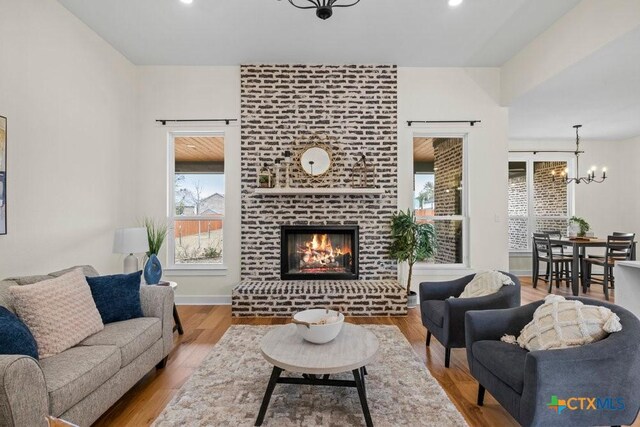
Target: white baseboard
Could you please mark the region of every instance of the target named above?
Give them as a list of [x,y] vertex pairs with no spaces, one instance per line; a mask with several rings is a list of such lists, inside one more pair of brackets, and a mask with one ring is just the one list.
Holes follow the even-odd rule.
[[511,270],[508,272],[516,276],[531,276],[532,274],[531,270]]
[[176,305],[231,305],[231,295],[175,295],[175,301]]

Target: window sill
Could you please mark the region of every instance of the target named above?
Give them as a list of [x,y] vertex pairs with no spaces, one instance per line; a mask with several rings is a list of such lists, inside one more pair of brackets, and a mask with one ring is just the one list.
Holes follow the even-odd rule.
[[189,276],[225,276],[229,273],[226,265],[219,265],[217,266],[195,266],[173,267],[164,269],[163,272],[166,276],[170,277]]

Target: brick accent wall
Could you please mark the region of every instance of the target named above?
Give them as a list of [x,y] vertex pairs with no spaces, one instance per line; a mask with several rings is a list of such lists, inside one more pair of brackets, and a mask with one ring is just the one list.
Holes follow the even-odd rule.
[[[509,190],[508,194],[509,199],[508,208],[510,216],[527,216],[528,203],[527,190],[526,175],[509,178]],[[527,232],[527,219],[523,218],[509,218],[509,235],[510,249],[517,250],[527,249],[527,243],[528,239]]]
[[[397,68],[393,66],[246,65],[241,67],[241,158],[242,178],[241,280],[280,281],[280,226],[287,224],[358,224],[360,228],[360,278],[366,280],[396,279],[396,265],[388,257],[391,215],[397,210]],[[333,186],[346,187],[350,185],[350,170],[363,152],[376,167],[376,185],[386,191],[383,195],[311,196],[267,196],[254,194],[258,168],[265,163],[271,164],[287,150],[299,151],[303,146],[298,142],[314,132],[323,133],[338,140],[331,147],[334,160]],[[310,186],[309,182],[298,178],[293,186]]]
[[[461,139],[437,139],[434,143],[434,149],[435,159],[434,163],[435,177],[434,195],[436,216],[455,215],[461,215],[461,200],[459,187],[462,179],[463,161],[463,145]],[[436,263],[443,264],[450,264],[461,262],[462,251],[461,242],[461,224],[457,221],[436,221],[435,226],[439,244],[436,256]]]

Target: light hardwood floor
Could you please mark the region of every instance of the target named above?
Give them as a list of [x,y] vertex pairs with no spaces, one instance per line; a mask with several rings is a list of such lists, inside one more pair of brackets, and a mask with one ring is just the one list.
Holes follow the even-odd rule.
[[[229,327],[233,324],[269,325],[287,323],[287,319],[260,318],[256,319],[232,319],[230,306],[178,306],[185,333],[182,337],[175,334],[175,346],[164,369],[152,371],[110,409],[95,425],[100,426],[143,426],[151,424],[200,364]],[[444,349],[437,340],[433,339],[429,348],[425,347],[426,332],[421,323],[419,310],[413,309],[406,318],[348,318],[351,323],[389,324],[398,326],[431,373],[435,377],[471,426],[518,426],[515,421],[488,393],[483,407],[476,406],[477,384],[468,372],[465,349],[452,349],[451,368],[444,369]],[[522,305],[541,299],[548,294],[542,283],[537,289],[532,288],[530,278],[522,278]],[[601,288],[594,285],[587,296],[604,300]],[[570,296],[570,290],[562,286],[553,293]],[[640,420],[633,425],[640,427]]]

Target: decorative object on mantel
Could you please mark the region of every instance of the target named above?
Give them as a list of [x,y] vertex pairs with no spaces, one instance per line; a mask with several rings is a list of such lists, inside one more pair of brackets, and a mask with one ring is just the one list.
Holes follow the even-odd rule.
[[352,170],[351,183],[352,187],[357,188],[371,188],[375,187],[375,166],[373,166],[368,162],[365,154],[361,154],[360,158],[355,164]]
[[299,150],[294,161],[300,169],[300,179],[309,181],[314,185],[326,186],[331,184],[333,180],[333,154],[331,145],[337,143],[336,139],[325,134],[314,133],[305,141],[298,141],[304,144],[303,148]]
[[269,166],[265,163],[258,171],[258,186],[261,188],[273,188],[272,181],[272,175]]
[[[565,181],[566,185],[573,183],[579,184],[584,183],[589,184],[593,182],[597,183],[601,183],[605,181],[607,177],[606,174],[607,169],[603,166],[601,178],[597,179],[595,177],[596,166],[594,166],[589,169],[586,177],[580,177],[579,157],[581,153],[579,145],[580,143],[579,130],[583,125],[575,125],[572,127],[576,129],[576,150],[574,153],[576,157],[576,177],[572,178],[568,176],[569,171],[567,167],[560,175],[560,179]],[[556,173],[554,169],[551,173],[555,181],[556,178]]]
[[[332,16],[334,7],[350,7],[356,5],[361,0],[353,0],[347,3],[342,0],[287,0],[295,7],[301,9],[316,9],[316,16],[324,21]],[[296,3],[306,4],[306,6],[302,6]]]
[[274,179],[273,188],[281,188],[281,159],[277,158],[274,163],[273,170],[274,168]]
[[292,155],[291,151],[287,150],[284,153],[284,161],[283,161],[285,165],[285,183],[284,187],[286,188],[290,188],[291,186],[291,173]]
[[138,267],[139,261],[135,254],[142,253],[146,253],[149,249],[149,245],[147,237],[147,231],[145,227],[139,227],[135,228],[122,228],[115,230],[114,236],[113,253],[128,254],[128,256],[124,258],[123,269],[123,273],[132,273],[138,271]]
[[7,118],[3,116],[0,116],[0,235],[7,234],[7,228],[6,187],[6,176],[7,168],[6,170],[7,154]]
[[580,217],[574,216],[569,219],[569,224],[567,228],[567,236],[570,238],[581,237],[585,237],[590,229],[589,223],[584,219]]
[[408,300],[407,303],[408,308],[414,308],[417,304],[417,295],[415,291],[411,291],[411,283],[414,263],[431,259],[436,255],[437,244],[435,227],[431,224],[418,222],[414,212],[408,208],[406,212],[402,211],[394,213],[391,226],[392,238],[392,242],[389,251],[391,257],[400,263],[407,263],[408,267],[406,290]]
[[162,267],[160,261],[157,256],[166,237],[168,230],[167,225],[161,222],[157,222],[150,218],[144,218],[144,225],[146,230],[149,248],[147,253],[148,259],[144,268],[144,277],[147,284],[151,285],[158,284],[162,276]]

